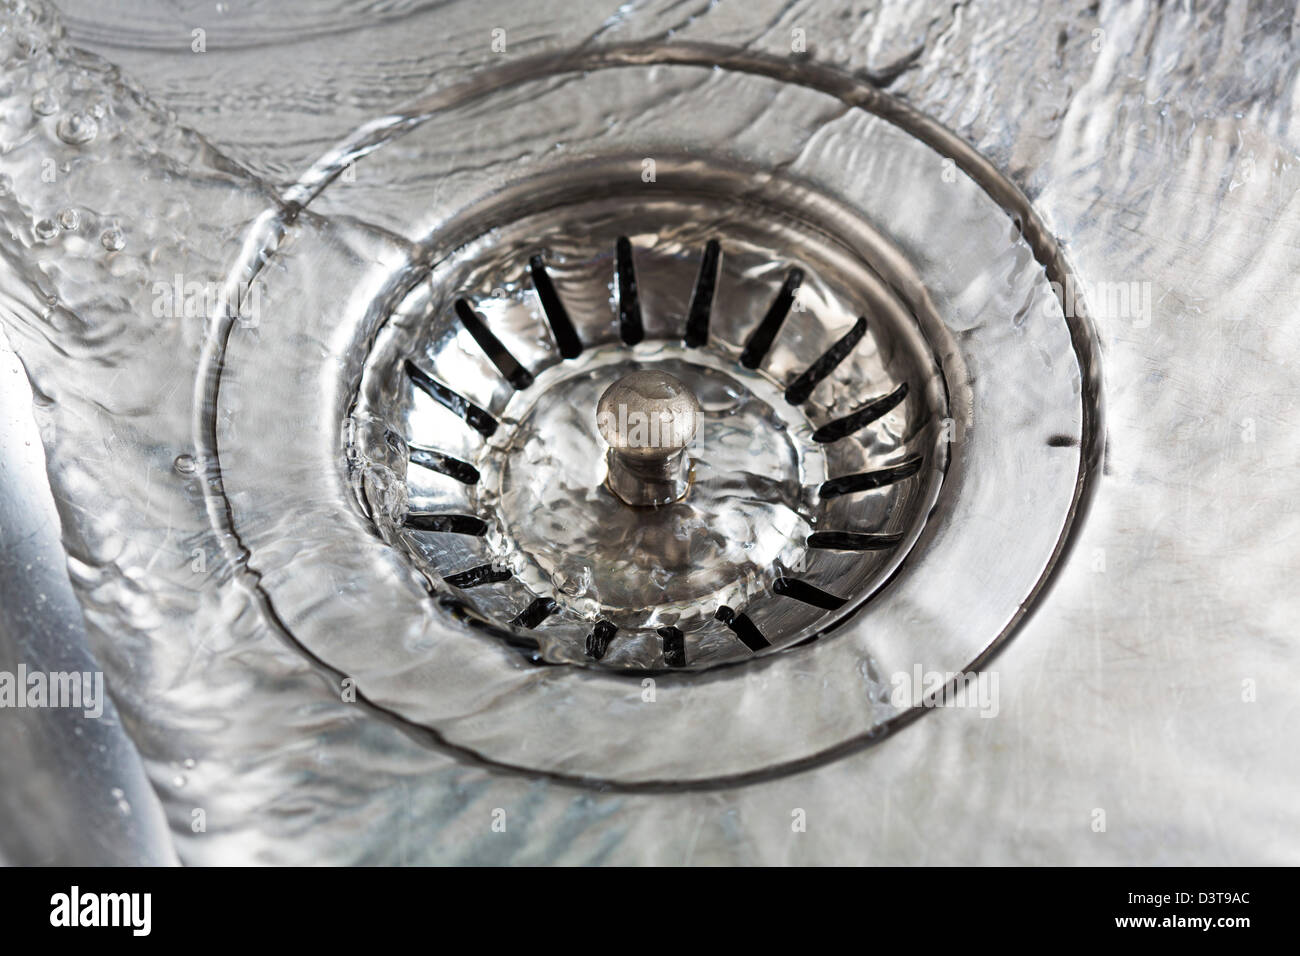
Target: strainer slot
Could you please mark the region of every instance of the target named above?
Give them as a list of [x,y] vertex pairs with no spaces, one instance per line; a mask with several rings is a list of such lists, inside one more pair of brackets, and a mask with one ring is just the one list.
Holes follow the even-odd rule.
[[845,605],[846,600],[799,579],[780,577],[773,583],[773,590],[775,594],[788,597],[806,604],[826,610],[837,610]]
[[916,455],[908,458],[896,465],[873,471],[842,476],[828,480],[821,485],[819,493],[823,499],[884,487],[912,476],[919,472],[923,463],[923,456]]
[[819,383],[836,369],[841,362],[848,356],[864,336],[867,328],[867,318],[859,317],[852,329],[835,343],[816,361],[789,385],[785,393],[786,400],[791,404],[798,405],[806,401]]
[[770,642],[746,614],[737,612],[726,606],[718,607],[715,617],[731,630],[742,643],[752,652],[757,652],[770,646]]
[[510,625],[526,629],[533,629],[540,625],[544,620],[558,610],[558,604],[550,598],[540,597],[530,602],[524,610],[511,620]]
[[494,567],[490,564],[483,564],[464,571],[445,576],[444,580],[450,585],[462,589],[467,589],[486,584],[494,584],[509,580],[512,576],[512,572],[506,569]]
[[791,268],[787,273],[786,278],[764,317],[748,339],[740,356],[740,362],[745,368],[753,370],[758,368],[770,349],[791,308],[804,277],[803,271],[798,268]]
[[411,530],[441,533],[451,533],[479,537],[485,536],[488,528],[486,522],[476,516],[463,514],[440,514],[421,511],[412,511],[407,514],[405,524]]
[[618,629],[615,625],[606,620],[599,620],[592,631],[588,636],[586,642],[586,654],[594,660],[601,660],[606,652]]
[[412,382],[431,398],[451,411],[485,437],[489,437],[497,430],[498,421],[488,412],[442,383],[438,382],[408,359],[405,364],[405,369]]
[[573,359],[582,354],[583,346],[571,319],[550,278],[541,255],[536,253],[528,260],[531,277],[545,316],[554,336],[558,350],[564,359]]
[[411,444],[409,448],[409,459],[412,463],[433,471],[446,475],[463,484],[470,485],[477,484],[480,479],[480,472],[472,465],[423,445]]
[[837,441],[850,435],[887,414],[900,404],[908,395],[908,385],[905,381],[892,392],[872,401],[857,411],[820,427],[813,434],[813,441],[824,444]]
[[631,244],[627,237],[619,237],[616,242],[616,266],[618,297],[618,317],[620,333],[623,342],[628,345],[635,345],[644,339],[644,332]]
[[674,626],[666,626],[658,629],[658,633],[661,637],[663,642],[663,655],[666,666],[671,667],[685,667],[687,663],[684,633],[678,628]]
[[502,375],[516,390],[522,390],[531,385],[534,379],[532,374],[521,365],[488,327],[485,319],[462,297],[454,302],[454,309],[462,324]]
[[699,271],[690,302],[684,339],[687,347],[695,348],[707,345],[712,305],[716,290],[720,261],[721,244],[715,239],[711,239],[706,244],[702,257]]
[[889,549],[899,544],[904,536],[899,534],[848,532],[814,532],[807,538],[807,547],[815,549],[845,551],[872,551]]

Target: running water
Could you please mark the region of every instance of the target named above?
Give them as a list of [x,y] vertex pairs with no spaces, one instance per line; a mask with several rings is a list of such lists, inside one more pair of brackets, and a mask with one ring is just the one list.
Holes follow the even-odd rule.
[[[726,795],[684,794],[670,798],[585,794],[546,780],[494,773],[429,746],[359,708],[270,622],[245,565],[247,542],[214,528],[210,495],[222,478],[203,443],[202,422],[234,440],[246,436],[248,406],[206,406],[213,340],[236,326],[250,350],[268,341],[288,290],[315,306],[352,307],[426,269],[425,239],[436,205],[413,209],[405,178],[368,177],[362,155],[399,139],[418,113],[383,112],[422,94],[480,42],[483,20],[461,9],[438,44],[398,22],[380,23],[395,52],[371,71],[358,48],[314,104],[310,56],[330,58],[348,21],[342,9],[321,17],[302,62],[273,47],[278,89],[259,94],[253,75],[165,81],[165,57],[146,55],[145,12],[127,30],[121,55],[188,109],[187,122],[238,114],[233,160],[161,110],[103,59],[75,49],[51,6],[5,0],[0,38],[0,229],[0,322],[31,379],[73,578],[95,651],[126,726],[142,753],[184,859],[191,862],[542,860],[756,860],[743,837],[810,801],[834,822],[802,852],[829,854],[848,831],[905,855],[910,841],[834,795],[805,798],[775,782]],[[863,35],[844,36],[833,16],[799,4],[739,28],[700,4],[689,10],[632,7],[593,24],[575,17],[549,42],[538,22],[509,27],[522,52],[677,36],[787,52],[793,30],[807,30],[813,55],[891,84],[973,142],[1014,177],[1100,277],[1131,275],[1114,263],[1145,262],[1150,277],[1181,277],[1104,325],[1117,356],[1122,408],[1166,407],[1176,399],[1147,385],[1160,364],[1119,350],[1161,314],[1169,326],[1228,307],[1208,255],[1162,241],[1166,231],[1258,248],[1235,285],[1238,311],[1263,311],[1283,292],[1259,273],[1296,274],[1278,218],[1257,228],[1220,216],[1231,205],[1294,211],[1295,177],[1282,68],[1292,57],[1269,30],[1237,26],[1275,88],[1261,89],[1201,70],[1166,70],[1166,79],[1206,116],[1143,100],[1140,77],[1194,46],[1210,63],[1224,36],[1208,16],[1107,6],[1099,22],[1080,12],[1062,27],[1043,13],[1035,23],[1014,4],[986,15],[1006,29],[882,12]],[[986,282],[1009,302],[1033,300],[1039,279],[1022,244],[993,245],[970,219],[971,244],[988,252]],[[610,117],[596,109],[589,115],[540,115],[517,138],[576,143],[598,136]],[[892,781],[886,797],[869,796],[860,759],[827,769],[828,790],[907,802],[937,799],[920,783]],[[899,198],[919,232],[955,211],[910,193]],[[1173,203],[1179,189],[1204,193],[1208,164],[1222,189],[1198,208]],[[265,522],[293,526],[303,485],[281,487],[283,511]],[[1250,515],[1205,521],[1206,535],[1251,531]],[[401,34],[420,35],[420,69],[402,71]],[[272,272],[246,287],[235,279],[274,250]],[[1133,451],[1120,450],[1116,468],[1158,480]],[[482,825],[499,806],[515,815],[505,835]],[[864,696],[886,694],[876,674],[856,675]],[[998,792],[963,794],[997,815]],[[1011,49],[1032,51],[1032,62],[1007,69]],[[1240,601],[1262,607],[1266,600],[1246,581]],[[268,376],[253,384],[271,394],[291,385]],[[1107,138],[1089,130],[1129,110]],[[271,43],[287,45],[297,30],[270,28]],[[484,701],[506,693],[505,684],[472,689]],[[302,400],[335,415],[332,394]],[[1145,36],[1144,44],[1106,44],[1115,36]],[[739,140],[751,116],[718,137]],[[444,152],[466,149],[451,129]],[[186,102],[196,88],[213,103]],[[961,304],[978,316],[977,293]],[[747,680],[760,700],[763,676]],[[722,81],[705,94],[726,98]]]

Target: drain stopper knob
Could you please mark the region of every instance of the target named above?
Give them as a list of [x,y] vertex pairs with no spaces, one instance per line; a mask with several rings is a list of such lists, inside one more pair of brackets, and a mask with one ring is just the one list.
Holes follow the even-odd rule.
[[597,425],[602,436],[609,445],[607,486],[625,503],[636,506],[654,506],[681,500],[689,488],[689,464],[684,451],[699,429],[700,403],[687,385],[674,376],[660,370],[644,369],[624,376],[610,386],[598,400]]

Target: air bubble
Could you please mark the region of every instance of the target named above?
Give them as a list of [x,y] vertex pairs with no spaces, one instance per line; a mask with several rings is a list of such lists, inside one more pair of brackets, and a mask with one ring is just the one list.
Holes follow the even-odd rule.
[[51,239],[58,234],[59,228],[54,221],[47,219],[41,219],[35,223],[33,230],[36,237],[41,240],[47,240]]
[[69,207],[61,211],[58,216],[58,223],[61,228],[67,231],[75,231],[81,225],[81,217],[79,211],[74,208]]
[[100,242],[104,249],[111,252],[120,251],[125,246],[125,238],[124,234],[120,228],[115,226],[104,230],[100,237]]
[[50,88],[44,88],[34,94],[31,101],[31,108],[34,114],[41,116],[49,116],[59,111],[60,105],[57,95]]
[[191,475],[195,473],[196,467],[196,463],[194,457],[189,454],[181,454],[175,458],[173,465],[176,472],[182,475]]
[[78,111],[66,115],[59,121],[56,131],[59,138],[66,143],[73,145],[80,145],[88,143],[95,138],[98,132],[98,123],[90,116],[85,113]]

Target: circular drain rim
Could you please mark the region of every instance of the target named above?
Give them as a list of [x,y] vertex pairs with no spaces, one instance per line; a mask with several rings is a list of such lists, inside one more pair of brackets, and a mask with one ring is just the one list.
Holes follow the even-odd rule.
[[[828,69],[698,45],[668,47],[623,47],[606,49],[560,63],[543,56],[430,98],[442,106],[486,92],[496,83],[605,67],[632,67],[655,63],[730,69],[749,75],[796,83],[877,115],[956,164],[1017,226],[1058,294],[1069,274],[1062,253],[1020,191],[955,136],[879,91]],[[860,749],[924,711],[914,706],[847,738],[792,759],[712,776],[620,779],[498,760],[448,739],[436,728],[417,723],[374,703],[375,710],[416,735],[493,767],[585,786],[628,791],[668,791],[736,786],[806,769]],[[988,639],[969,666],[979,667],[1003,646],[1049,583],[1091,494],[1102,443],[1100,393],[1095,340],[1085,315],[1078,309],[1063,317],[1079,374],[1079,453],[1073,493],[1048,558],[1021,601],[997,634]],[[245,563],[248,555],[235,524],[231,501],[226,497],[222,472],[213,467],[219,448],[217,402],[209,415],[200,403],[195,422],[196,443],[209,468],[207,490],[208,513],[228,552],[240,565],[239,578],[250,589],[269,618],[279,622],[283,636],[334,677],[341,676],[332,664],[298,641],[278,615],[259,573]],[[291,210],[270,210],[261,224],[261,235],[246,245],[248,255],[233,274],[233,282],[248,282],[298,211]],[[199,395],[210,400],[218,396],[227,346],[235,323],[231,318],[220,320],[205,344]],[[326,160],[286,197],[292,202],[309,201],[353,155],[363,154],[377,137],[370,130]],[[443,601],[455,613],[455,601]]]

